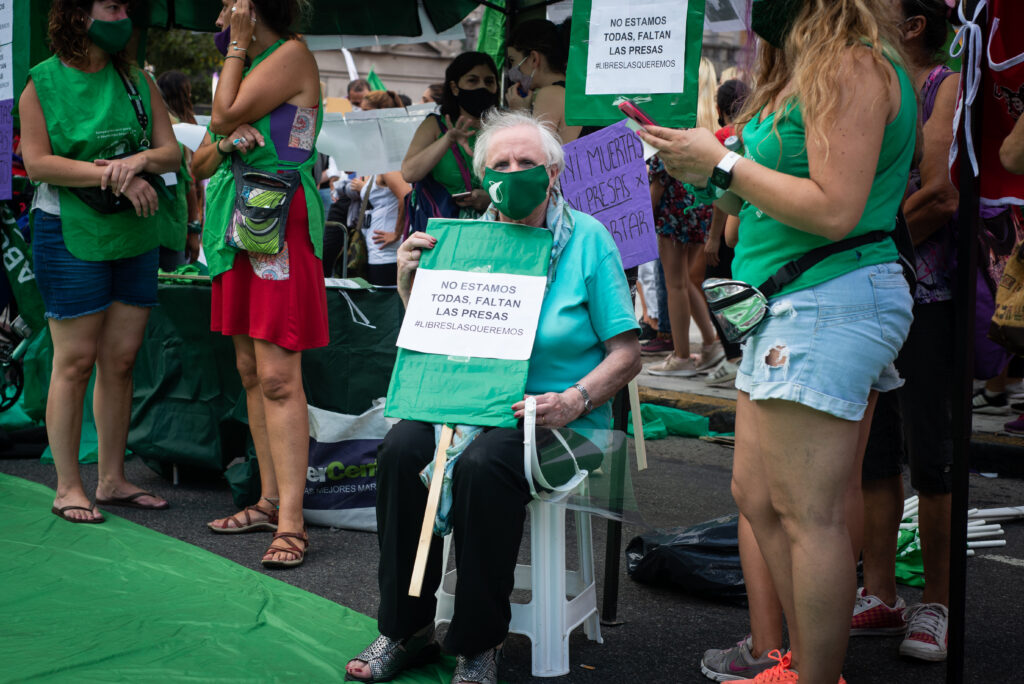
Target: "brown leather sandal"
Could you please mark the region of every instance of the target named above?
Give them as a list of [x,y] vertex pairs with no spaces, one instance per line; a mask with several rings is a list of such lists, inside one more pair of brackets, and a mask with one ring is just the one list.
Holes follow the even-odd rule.
[[[227,518],[234,523],[225,523],[225,526],[216,525],[211,521],[206,524],[213,532],[220,534],[234,534],[261,531],[276,531],[278,527],[278,511],[275,507],[271,512],[255,506],[249,506]],[[266,516],[266,519],[255,519],[251,513],[257,513],[262,516]],[[244,522],[240,521],[238,516],[244,514]]]
[[[309,550],[308,534],[304,531],[299,533],[276,532],[273,537],[273,541],[264,555],[280,552],[292,554],[297,557],[290,560],[276,560],[265,558],[261,561],[265,568],[286,568],[295,567],[303,563],[305,553]],[[301,542],[301,546],[292,541],[292,538]],[[278,544],[279,539],[283,545]]]

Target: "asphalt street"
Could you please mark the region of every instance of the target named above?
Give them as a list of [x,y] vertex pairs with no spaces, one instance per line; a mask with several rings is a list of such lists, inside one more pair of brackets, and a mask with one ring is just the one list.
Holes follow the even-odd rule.
[[[578,628],[571,638],[571,672],[561,682],[707,682],[698,665],[704,648],[729,646],[748,633],[746,609],[694,598],[681,591],[638,584],[625,574],[625,555],[621,556],[618,626],[603,626],[604,644],[589,642]],[[1007,547],[982,551],[968,562],[967,682],[1020,682],[1015,666],[1024,630],[1024,603],[1020,598],[1024,582],[1024,522],[1005,523]],[[672,437],[648,444],[649,470],[632,474],[636,495],[646,523],[654,528],[694,524],[736,510],[729,492],[732,449],[695,440]],[[266,572],[258,562],[269,540],[269,534],[213,535],[203,523],[234,511],[226,482],[186,477],[175,487],[135,459],[128,464],[130,479],[170,499],[173,508],[160,512],[116,509],[127,519],[221,555],[258,572]],[[310,528],[311,552],[302,568],[272,572],[275,577],[371,616],[376,612],[377,543],[373,534]],[[910,662],[898,657],[899,637],[862,637],[851,640],[843,675],[852,684],[886,683],[925,684],[945,681],[945,665]],[[1024,505],[1024,481],[1013,479],[992,479],[971,475],[971,507]],[[509,682],[531,681],[529,640],[512,634],[506,643],[506,659],[500,676]],[[55,470],[34,460],[0,460],[0,472],[55,486]],[[594,541],[599,586],[603,586],[606,525],[597,520]],[[88,492],[95,486],[96,466],[82,467]],[[920,597],[919,590],[902,586],[899,592],[909,605]],[[324,657],[341,662],[355,654],[333,653],[325,643]],[[623,531],[623,546],[643,529],[628,525]],[[252,672],[253,682],[273,681],[273,673]],[[524,540],[520,553],[526,563],[530,545]]]

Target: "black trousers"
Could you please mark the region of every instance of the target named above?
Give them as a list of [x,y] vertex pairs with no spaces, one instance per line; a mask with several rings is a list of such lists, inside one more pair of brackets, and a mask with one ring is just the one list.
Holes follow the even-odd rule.
[[880,395],[876,408],[865,455],[863,474],[865,480],[876,480],[902,473],[901,464],[909,457],[911,481],[914,488],[924,494],[949,494],[952,490],[952,404],[955,382],[952,372],[953,365],[954,305],[952,301],[915,304],[913,308],[914,319],[907,338],[895,363],[906,384],[898,390]]
[[[523,430],[494,428],[480,435],[460,456],[453,473],[453,505],[451,514],[458,570],[454,612],[444,644],[448,652],[471,656],[500,644],[507,634],[511,615],[509,600],[514,584],[514,572],[530,495],[523,469]],[[378,452],[377,522],[380,552],[379,581],[381,599],[378,614],[379,631],[390,638],[403,639],[433,622],[436,605],[434,594],[440,582],[443,541],[433,537],[420,598],[407,595],[427,497],[427,489],[419,479],[419,472],[433,459],[435,448],[433,425],[403,420],[389,432]]]

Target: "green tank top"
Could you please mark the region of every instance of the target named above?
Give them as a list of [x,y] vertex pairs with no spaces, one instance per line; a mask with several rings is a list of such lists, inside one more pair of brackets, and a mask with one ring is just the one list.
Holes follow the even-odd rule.
[[[149,85],[141,70],[132,66],[131,73],[150,121],[143,132],[122,80],[111,62],[96,73],[87,73],[63,64],[55,55],[30,70],[44,115],[53,153],[58,156],[88,162],[142,149],[141,143],[152,138],[152,114]],[[159,209],[154,217],[140,218],[132,210],[108,215],[95,212],[66,188],[58,186],[63,239],[70,252],[77,258],[88,261],[101,261],[136,256],[151,250],[161,244],[177,249],[184,246],[186,227],[184,222],[176,223],[175,202],[159,193]],[[184,195],[184,191],[179,193],[172,186],[172,193]],[[88,105],[102,102],[104,106]]]
[[[465,180],[450,146],[431,172],[432,177],[444,186],[447,191],[452,195],[466,192]],[[472,160],[468,155],[462,154],[470,174],[472,189],[483,187],[473,170]],[[471,149],[475,146],[476,135],[472,134],[468,140]],[[437,136],[439,140],[445,134],[441,133]]]
[[[203,244],[211,278],[231,269],[238,250],[226,244],[225,237],[235,200],[236,192],[231,166],[231,159],[237,152],[223,158],[219,166],[210,179],[206,189],[207,214],[203,232]],[[271,136],[271,113],[250,124],[262,134],[266,146],[255,148],[241,159],[246,164],[266,171],[299,170],[307,208],[310,237],[316,257],[322,258],[324,224],[325,219],[323,202],[319,194],[312,170],[317,158],[315,146],[307,160],[297,163],[280,159]],[[280,40],[256,57],[245,73],[246,76],[286,41]],[[323,119],[323,101],[318,105],[313,141],[319,134]],[[225,136],[219,136],[210,131],[210,137],[215,144]]]
[[[904,195],[915,145],[917,114],[916,94],[904,68],[897,62],[890,59],[897,74],[901,92],[901,104],[897,117],[886,126],[875,175],[862,217],[847,237],[853,237],[877,230],[893,230],[898,209]],[[759,286],[778,271],[783,265],[815,248],[833,242],[825,238],[785,225],[745,202],[740,213],[739,238],[733,263],[734,278]],[[798,177],[809,178],[805,125],[798,101],[789,101],[784,107],[759,121],[760,112],[745,126],[742,133],[746,157],[764,166]],[[831,255],[780,290],[780,294],[808,288],[866,266],[897,261],[898,253],[893,241],[887,240]],[[772,130],[773,120],[778,117],[777,134]]]

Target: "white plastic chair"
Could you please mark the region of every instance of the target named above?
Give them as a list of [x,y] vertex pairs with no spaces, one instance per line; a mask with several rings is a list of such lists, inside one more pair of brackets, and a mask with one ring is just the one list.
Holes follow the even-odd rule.
[[[587,471],[580,469],[567,443],[557,431],[552,431],[571,456],[576,472],[564,485],[555,487],[546,481],[539,466],[535,437],[536,402],[532,397],[527,399],[524,423],[524,468],[534,499],[528,506],[531,529],[531,565],[516,564],[514,588],[532,591],[529,603],[511,603],[510,632],[528,636],[532,643],[532,674],[537,677],[561,676],[569,672],[569,634],[582,623],[588,639],[602,643],[596,594],[590,514],[579,511],[575,512],[580,569],[575,571],[566,568],[565,539],[565,507],[558,504],[576,491],[585,492]],[[454,594],[446,590],[446,585],[454,589],[457,569],[447,569],[451,540],[449,534],[445,539],[441,582],[437,592],[436,625],[451,621],[454,609]],[[536,492],[533,483],[534,479],[551,492]]]

